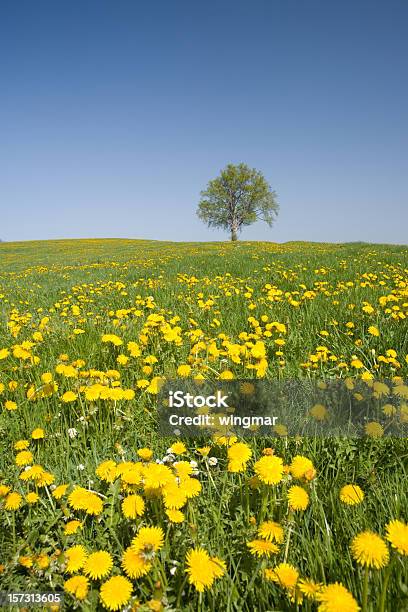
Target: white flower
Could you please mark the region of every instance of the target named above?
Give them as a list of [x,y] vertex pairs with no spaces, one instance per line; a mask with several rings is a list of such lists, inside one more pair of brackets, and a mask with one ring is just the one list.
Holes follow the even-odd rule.
[[191,460],[190,462],[190,466],[193,468],[197,468],[198,464],[195,460]]
[[218,463],[218,459],[215,457],[210,457],[208,460],[208,464],[211,466],[216,466]]
[[83,471],[85,468],[86,467],[82,464],[79,464],[77,467],[78,470]]
[[78,434],[78,433],[77,429],[73,428],[69,428],[68,430],[68,434],[70,438],[75,438]]
[[177,571],[177,567],[175,566],[170,569],[170,573],[173,577]]

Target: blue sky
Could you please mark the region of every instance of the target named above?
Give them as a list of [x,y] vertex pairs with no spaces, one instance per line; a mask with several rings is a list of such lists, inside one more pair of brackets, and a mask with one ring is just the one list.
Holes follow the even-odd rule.
[[0,5],[0,239],[19,240],[70,237],[125,237],[179,240],[221,240],[226,234],[206,228],[195,215],[200,191],[228,163],[244,162],[261,170],[280,197],[281,212],[273,229],[259,223],[243,231],[242,239],[282,241],[303,240],[407,243],[408,209],[408,3],[404,0],[362,1],[285,0],[151,1],[92,1],[4,0]]

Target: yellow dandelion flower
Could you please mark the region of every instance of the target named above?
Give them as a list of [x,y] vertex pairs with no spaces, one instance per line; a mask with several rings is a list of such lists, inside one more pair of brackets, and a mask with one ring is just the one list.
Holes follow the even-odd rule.
[[116,361],[121,365],[126,365],[129,361],[129,357],[123,354],[121,354],[117,357]]
[[29,445],[30,444],[28,440],[22,439],[23,440],[18,440],[14,445],[14,449],[17,451],[25,450],[28,449]]
[[282,527],[279,523],[272,521],[265,521],[261,523],[258,529],[258,535],[265,540],[274,542],[279,543],[283,542],[284,538],[284,531]]
[[386,544],[382,538],[374,532],[367,530],[354,537],[351,544],[351,549],[353,557],[360,565],[380,569],[388,563],[389,555],[388,549]]
[[393,393],[401,398],[408,399],[408,386],[403,384],[397,384],[393,389]]
[[103,507],[103,503],[101,499],[93,492],[89,492],[85,499],[83,508],[87,514],[96,516],[102,513]]
[[167,466],[160,464],[153,463],[147,465],[144,469],[144,482],[145,488],[157,488],[162,487],[168,483],[173,481],[174,477],[171,471]]
[[317,593],[316,598],[319,602],[318,612],[358,612],[360,608],[353,596],[341,583],[335,582],[335,583],[323,586],[319,593]]
[[286,563],[281,563],[270,570],[268,567],[265,571],[265,576],[268,581],[274,582],[278,584],[282,587],[286,589],[294,589],[296,585],[299,578],[299,573],[297,569],[290,564]]
[[382,409],[383,414],[386,416],[391,417],[397,414],[397,408],[391,404],[385,404]]
[[39,496],[37,493],[33,492],[29,492],[26,496],[26,500],[29,504],[33,504],[37,502],[39,498]]
[[234,473],[245,471],[247,463],[252,456],[252,452],[249,446],[246,443],[238,442],[228,447],[227,455],[229,460],[228,467],[228,471]]
[[234,379],[234,374],[229,370],[225,370],[219,375],[219,379],[222,380],[230,380]]
[[129,485],[136,485],[141,483],[143,474],[145,469],[143,464],[138,462],[139,463],[128,462],[124,462],[117,465],[117,474],[119,475],[122,482]]
[[112,611],[116,611],[121,609],[129,602],[133,589],[132,583],[126,578],[122,576],[114,576],[107,581],[101,586],[100,593],[100,598],[105,608]]
[[4,508],[7,510],[15,510],[19,509],[23,502],[23,498],[22,497],[19,493],[15,492],[11,492],[7,496],[6,495]]
[[9,486],[0,484],[0,497],[4,497],[10,492],[10,488]]
[[84,392],[86,400],[90,401],[94,401],[100,398],[101,392],[103,388],[103,386],[99,384],[95,384],[86,388]]
[[375,381],[372,386],[374,394],[375,397],[379,398],[385,395],[389,394],[390,390],[387,384],[384,383],[379,381]]
[[226,565],[225,561],[217,557],[211,557],[212,567],[213,574],[215,578],[219,578],[223,576],[225,573],[227,568]]
[[195,497],[199,495],[202,489],[202,485],[201,485],[200,481],[195,478],[187,478],[183,479],[181,485],[188,499]]
[[110,343],[114,345],[115,346],[120,346],[124,343],[123,342],[117,335],[111,334],[104,334],[102,337],[102,342],[105,343]]
[[138,517],[143,515],[145,507],[144,499],[139,495],[133,494],[124,498],[122,502],[122,510],[125,517],[129,519],[134,519]]
[[45,471],[43,467],[39,465],[32,465],[31,467],[27,468],[20,474],[19,478],[24,481],[33,480],[37,482],[38,482],[40,478],[41,478]]
[[185,570],[188,575],[188,581],[196,588],[198,592],[203,592],[207,588],[211,587],[215,579],[221,577],[225,572],[225,563],[217,558],[211,558],[207,552],[202,548],[198,548],[196,549],[191,549],[187,552],[186,559],[186,568]]
[[164,608],[163,607],[162,601],[159,599],[152,599],[147,602],[147,606],[150,611],[153,612],[162,612]]
[[192,369],[190,365],[186,364],[181,364],[183,365],[178,366],[177,371],[177,375],[181,377],[188,377],[191,373]]
[[43,470],[38,476],[36,479],[36,485],[39,487],[43,487],[48,486],[54,482],[55,478],[52,474]]
[[285,437],[288,435],[288,431],[286,426],[283,424],[278,424],[273,427],[273,429],[274,433],[278,436],[281,437]]
[[260,459],[254,464],[254,469],[256,474],[261,481],[266,484],[277,484],[282,481],[283,475],[283,462],[281,458],[277,456],[273,455],[274,456],[264,456]]
[[33,440],[37,440],[44,439],[45,435],[45,433],[43,429],[41,428],[37,428],[32,431],[31,437]]
[[65,581],[64,586],[64,590],[75,597],[77,599],[81,601],[85,599],[88,593],[89,587],[89,583],[88,579],[84,576],[78,575],[80,576],[74,576]]
[[98,477],[102,480],[106,482],[110,483],[114,482],[118,475],[117,470],[117,465],[115,461],[111,460],[107,460],[99,464],[95,472]]
[[400,413],[399,417],[401,422],[404,423],[408,423],[408,405],[406,404],[402,404],[400,407]]
[[101,550],[93,553],[88,556],[84,564],[83,570],[86,575],[95,580],[106,577],[110,572],[113,566],[113,561],[111,556],[109,552]]
[[135,551],[129,546],[123,553],[122,558],[122,567],[127,575],[131,578],[135,579],[145,575],[150,571],[152,565],[150,561],[145,560],[143,556]]
[[294,485],[296,486],[291,486],[288,490],[288,496],[289,506],[291,510],[296,511],[302,511],[306,509],[309,503],[309,496],[307,492],[304,488]]
[[33,455],[30,451],[26,450],[25,451],[21,451],[17,454],[15,459],[16,465],[21,466],[29,465],[33,463]]
[[183,486],[178,486],[175,482],[167,485],[166,486],[163,491],[163,498],[166,508],[171,509],[178,509],[182,508],[185,504],[187,500],[187,495],[184,489],[184,483]]
[[393,520],[386,525],[386,539],[390,542],[391,546],[397,550],[401,555],[408,556],[408,524],[405,523],[399,520]]
[[178,477],[183,480],[188,478],[191,473],[192,475],[193,469],[193,468],[189,462],[187,461],[178,461],[173,464],[173,468],[174,468]]
[[321,590],[323,585],[312,580],[307,578],[299,580],[297,585],[301,593],[307,598],[312,600],[316,600],[317,595]]
[[57,486],[52,493],[52,496],[56,499],[58,500],[62,498],[65,494],[67,490],[69,485],[65,484],[63,484],[58,486]]
[[17,409],[17,405],[16,402],[9,400],[7,400],[4,405],[5,409],[9,411],[13,411]]
[[175,523],[180,523],[184,521],[185,517],[185,515],[180,510],[172,509],[166,509],[166,514],[170,522]]
[[49,567],[50,563],[50,558],[45,554],[41,554],[36,557],[35,562],[37,566],[41,569],[46,569]]
[[381,424],[375,421],[373,421],[366,424],[364,430],[365,428],[365,433],[370,437],[375,438],[382,437],[384,433],[384,430]]
[[70,403],[76,401],[76,400],[78,397],[75,393],[71,391],[67,391],[61,396],[61,400],[65,403]]
[[134,552],[141,554],[144,558],[148,560],[153,557],[158,550],[160,550],[164,542],[164,531],[159,527],[142,527],[138,532],[136,536],[131,542],[131,546]]
[[96,494],[81,487],[77,487],[68,497],[68,503],[73,509],[78,510],[85,510],[86,513],[92,515],[98,515],[102,512],[103,508],[103,503],[101,499]]
[[364,493],[362,489],[358,485],[354,484],[349,484],[342,487],[340,491],[340,500],[344,503],[350,505],[354,505],[359,504],[363,501],[364,497]]
[[319,421],[323,421],[327,418],[328,412],[327,408],[324,405],[320,404],[315,404],[310,410],[310,414],[315,420]]
[[144,461],[150,461],[153,456],[153,451],[148,448],[142,448],[137,451],[138,456]]
[[351,361],[351,366],[355,368],[356,369],[360,369],[364,367],[364,365],[361,360],[356,358]]
[[244,395],[252,395],[255,391],[255,387],[253,383],[248,382],[244,382],[240,384],[240,392]]
[[237,437],[233,435],[227,436],[223,436],[216,434],[214,436],[214,440],[218,445],[223,446],[230,446],[234,444],[238,441]]
[[247,542],[247,545],[250,550],[251,554],[255,556],[262,557],[262,556],[269,557],[273,554],[277,554],[279,551],[279,547],[271,541],[260,539],[256,539],[251,541]]
[[290,472],[294,478],[298,479],[302,479],[306,477],[306,473],[307,474],[316,472],[315,471],[313,464],[311,460],[305,457],[300,455],[296,455],[293,459],[290,465]]
[[164,379],[161,377],[156,376],[152,379],[146,389],[147,392],[154,395],[157,395],[160,389],[164,383]]
[[18,558],[18,561],[23,567],[30,568],[33,566],[33,557],[32,557],[28,555],[23,555]]
[[74,573],[83,568],[87,557],[87,553],[83,545],[76,545],[71,547],[64,552],[64,555],[66,563],[66,571],[69,573]]
[[66,535],[70,535],[75,534],[78,530],[82,528],[82,524],[81,521],[77,520],[72,520],[67,522],[64,528],[64,532]]
[[185,444],[182,442],[175,442],[170,448],[171,452],[176,455],[180,455],[186,452],[187,449],[186,448]]

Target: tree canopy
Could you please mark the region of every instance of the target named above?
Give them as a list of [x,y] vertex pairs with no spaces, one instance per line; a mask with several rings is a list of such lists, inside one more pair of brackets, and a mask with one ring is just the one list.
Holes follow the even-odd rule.
[[202,191],[197,213],[200,219],[210,227],[222,228],[231,233],[231,240],[237,240],[242,227],[250,225],[256,221],[261,220],[272,226],[279,209],[276,192],[272,190],[261,172],[250,168],[245,164],[241,163],[237,165],[229,164],[221,172],[219,176],[209,182],[206,189]]

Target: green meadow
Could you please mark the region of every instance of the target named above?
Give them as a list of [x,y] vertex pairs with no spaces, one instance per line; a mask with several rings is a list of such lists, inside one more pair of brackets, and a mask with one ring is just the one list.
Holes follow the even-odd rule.
[[[357,379],[384,404],[384,418],[408,423],[408,247],[396,245],[244,242],[182,243],[133,240],[81,240],[0,243],[0,592],[64,592],[63,610],[261,611],[390,612],[408,610],[408,511],[407,492],[408,446],[405,438],[391,438],[373,426],[360,438],[292,438],[279,429],[269,438],[236,439],[227,435],[191,439],[163,438],[157,430],[157,394],[163,379],[235,380],[303,378],[344,380],[351,392]],[[343,489],[348,484],[356,494],[348,498]]]

